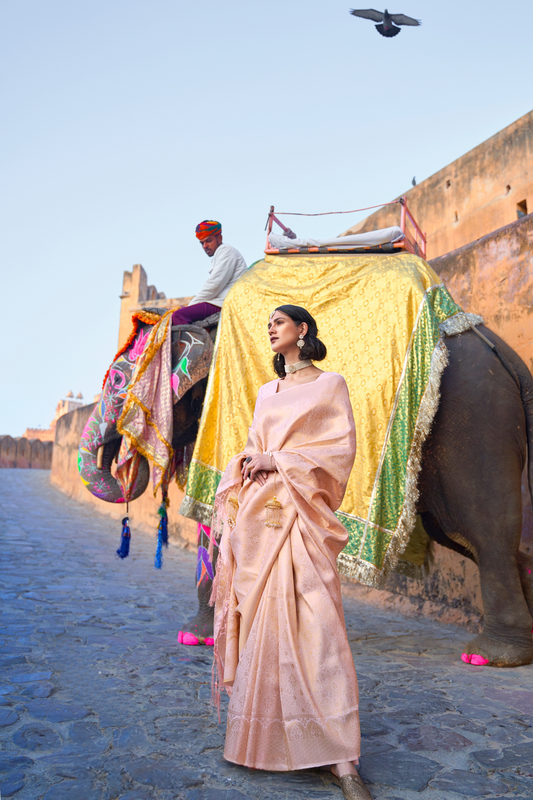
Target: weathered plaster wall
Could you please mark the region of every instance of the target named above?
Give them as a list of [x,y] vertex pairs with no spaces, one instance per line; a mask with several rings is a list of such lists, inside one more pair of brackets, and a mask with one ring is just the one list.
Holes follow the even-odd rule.
[[[92,495],[83,484],[79,476],[77,460],[80,439],[85,425],[94,408],[94,403],[64,415],[57,422],[51,473],[51,482],[68,495],[79,501],[93,506],[100,512],[119,520],[125,516],[126,510],[124,505],[107,503],[100,500]],[[176,514],[184,494],[172,482],[169,492],[170,506],[168,510],[169,524],[169,537],[175,544],[195,548],[197,544],[197,523]],[[156,535],[159,519],[157,512],[160,502],[160,498],[156,501],[152,495],[151,484],[141,497],[129,504],[129,516],[132,533],[132,547],[136,526]],[[120,540],[120,524],[117,523],[117,548]]]
[[0,436],[0,468],[16,468],[51,469],[53,443],[49,441],[44,442],[38,439],[28,439],[24,437],[13,438],[8,435],[4,436]]
[[[526,203],[528,212],[533,211],[533,110],[461,157],[406,192],[409,207],[422,230],[426,232],[428,245],[427,258],[432,259],[456,249],[516,220],[520,203]],[[365,232],[400,223],[400,206],[389,206],[379,210],[344,233]]]
[[533,372],[533,213],[452,252],[432,260],[431,265],[444,282],[456,301],[466,310],[483,315],[486,324],[510,345]]
[[478,632],[483,614],[483,609],[478,568],[473,562],[439,545],[433,544],[433,559],[428,571],[428,577],[421,581],[394,574],[389,577],[384,588],[380,590],[359,584],[347,578],[341,578],[343,594],[356,598],[360,601],[380,608],[393,610],[408,616],[426,616],[447,624],[457,624]]

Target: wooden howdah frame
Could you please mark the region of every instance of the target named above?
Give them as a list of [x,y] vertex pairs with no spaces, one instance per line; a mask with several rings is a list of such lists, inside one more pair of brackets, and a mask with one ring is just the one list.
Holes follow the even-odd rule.
[[[334,247],[336,246],[274,248],[270,246],[269,237],[274,221],[278,224],[285,235],[289,235],[293,232],[276,217],[274,205],[270,207],[266,228],[267,234],[265,250],[265,254],[308,254],[316,253],[320,254],[341,253],[370,253],[374,254],[406,251],[426,259],[426,235],[420,228],[409,209],[407,203],[407,198],[403,196],[385,205],[399,204],[401,208],[400,228],[404,234],[404,238],[398,242],[374,246]],[[329,213],[356,213],[355,212],[325,212]],[[313,215],[297,214],[303,216],[318,216],[322,214]],[[289,212],[277,212],[289,215]]]

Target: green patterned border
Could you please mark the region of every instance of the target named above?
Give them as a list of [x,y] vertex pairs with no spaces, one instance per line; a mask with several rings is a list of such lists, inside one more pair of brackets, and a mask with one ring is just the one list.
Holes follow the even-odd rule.
[[397,403],[383,448],[381,462],[377,472],[368,518],[365,522],[353,518],[347,519],[338,514],[350,534],[350,539],[339,560],[339,570],[373,585],[383,581],[385,560],[391,543],[399,534],[399,527],[406,505],[407,471],[422,401],[434,369],[433,358],[437,346],[442,338],[438,324],[462,311],[444,287],[440,285],[432,287],[427,291],[421,306],[411,345],[406,355],[403,373],[397,392]]
[[190,464],[188,476],[187,489],[188,494],[196,500],[209,505],[213,506],[216,492],[222,476],[221,472],[197,460],[192,459]]

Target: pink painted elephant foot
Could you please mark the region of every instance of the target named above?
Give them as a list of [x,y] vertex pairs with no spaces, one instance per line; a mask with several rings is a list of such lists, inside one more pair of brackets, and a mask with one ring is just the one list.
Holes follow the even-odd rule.
[[205,645],[210,646],[214,646],[213,617],[213,608],[206,606],[200,608],[199,612],[191,619],[184,624],[178,634],[178,643],[190,646]]
[[484,657],[477,654],[472,654],[462,653],[461,659],[464,663],[471,664],[475,666],[484,666],[490,664],[489,659],[484,658]]
[[508,667],[513,667],[528,664],[533,661],[533,645],[529,631],[525,631],[521,637],[517,635],[512,643],[494,638],[485,633],[480,634],[464,648],[460,659],[465,663],[475,666]]
[[187,632],[180,631],[178,634],[178,643],[190,646],[205,645],[210,646],[214,646],[214,637],[199,637],[194,634]]

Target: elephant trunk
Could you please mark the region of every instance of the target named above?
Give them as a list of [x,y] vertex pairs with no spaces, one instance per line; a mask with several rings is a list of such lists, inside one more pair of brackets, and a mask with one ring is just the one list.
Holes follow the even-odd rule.
[[[117,432],[115,424],[109,425],[101,421],[101,400],[87,422],[83,433],[79,450],[79,460],[78,465],[82,481],[88,490],[97,497],[107,502],[122,504],[125,500],[121,486],[111,471],[112,464],[119,451],[122,438]],[[149,466],[147,461],[143,456],[140,460],[138,471],[129,500],[134,500],[144,492],[149,482]]]

